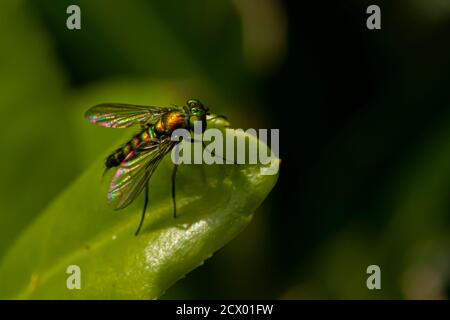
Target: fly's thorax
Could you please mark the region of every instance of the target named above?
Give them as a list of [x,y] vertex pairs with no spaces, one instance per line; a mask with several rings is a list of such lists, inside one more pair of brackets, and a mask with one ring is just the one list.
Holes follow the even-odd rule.
[[161,118],[156,122],[154,126],[154,130],[158,137],[162,135],[169,136],[174,130],[187,127],[187,116],[184,112],[176,111],[171,111],[161,116]]

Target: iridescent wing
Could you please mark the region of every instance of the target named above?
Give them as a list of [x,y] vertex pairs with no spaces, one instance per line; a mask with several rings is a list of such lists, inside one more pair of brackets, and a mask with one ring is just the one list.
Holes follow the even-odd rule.
[[152,142],[145,146],[139,151],[133,151],[118,168],[111,182],[108,193],[108,202],[112,205],[115,210],[121,209],[127,207],[141,192],[159,164],[166,154],[170,152],[177,142],[178,141],[172,141],[169,137],[159,142]]
[[154,123],[165,113],[178,108],[174,107],[170,108],[165,108],[153,106],[143,106],[127,104],[111,103],[105,103],[91,107],[85,114],[85,118],[89,121],[97,125],[106,127],[117,128],[126,128],[135,125],[144,125],[148,123]]

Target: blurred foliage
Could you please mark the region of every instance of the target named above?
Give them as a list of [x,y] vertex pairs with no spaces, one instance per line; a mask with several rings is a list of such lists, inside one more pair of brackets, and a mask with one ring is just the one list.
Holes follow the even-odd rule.
[[2,125],[1,144],[4,151],[0,161],[2,166],[0,188],[2,208],[0,212],[1,217],[0,232],[0,257],[13,239],[64,186],[75,174],[77,166],[71,159],[75,156],[73,148],[74,138],[70,130],[63,129],[61,134],[56,134],[59,124],[68,125],[68,117],[65,96],[67,92],[66,80],[60,67],[55,61],[56,57],[50,46],[50,40],[36,20],[20,1],[6,1],[1,4],[0,15],[0,36],[2,43],[2,49],[0,55],[0,83],[1,87],[0,106],[5,120]]
[[[279,181],[246,230],[202,266],[171,288],[162,298],[449,298],[450,244],[449,233],[450,155],[449,151],[450,105],[450,12],[446,0],[420,1],[334,1],[326,6],[305,0],[300,6],[275,0],[157,1],[40,1],[4,1],[0,4],[1,70],[0,108],[6,116],[2,130],[2,175],[0,223],[0,257],[24,229],[76,176],[114,146],[123,133],[95,127],[84,121],[82,114],[92,104],[109,101],[149,104],[182,104],[188,96],[204,100],[215,112],[227,115],[235,127],[280,128],[283,166]],[[68,4],[79,4],[82,9],[82,30],[70,31],[65,28],[65,10]],[[366,9],[369,4],[379,4],[382,11],[382,30],[373,32],[365,29]],[[379,264],[382,271],[382,291],[370,291],[365,287],[366,267],[371,264]]]

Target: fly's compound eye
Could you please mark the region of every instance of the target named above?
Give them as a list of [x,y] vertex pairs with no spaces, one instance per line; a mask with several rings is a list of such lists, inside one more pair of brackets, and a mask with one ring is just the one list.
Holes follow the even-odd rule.
[[193,108],[200,109],[204,109],[203,105],[199,100],[195,99],[189,99],[187,102],[187,106],[191,109],[195,109]]
[[190,99],[187,101],[187,105],[192,108],[198,105],[199,103],[199,101],[195,99]]

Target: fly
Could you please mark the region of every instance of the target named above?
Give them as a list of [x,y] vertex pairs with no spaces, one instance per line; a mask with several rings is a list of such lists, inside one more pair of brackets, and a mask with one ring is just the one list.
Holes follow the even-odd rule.
[[[180,141],[172,141],[171,136],[173,131],[177,129],[184,129],[193,131],[195,121],[201,121],[204,129],[206,129],[207,121],[217,118],[227,119],[223,116],[210,114],[209,109],[196,99],[189,99],[184,107],[175,107],[166,108],[153,106],[143,106],[128,104],[111,103],[99,104],[89,109],[85,114],[86,119],[97,125],[112,128],[127,128],[133,126],[140,126],[140,132],[135,135],[127,142],[108,156],[105,162],[106,170],[112,169],[116,170],[108,190],[108,201],[115,210],[123,209],[132,203],[144,189],[145,191],[145,200],[140,222],[134,235],[138,235],[143,224],[148,203],[149,193],[149,180],[162,160]],[[172,190],[173,216],[176,217],[175,181],[178,165],[175,164],[172,173]]]

